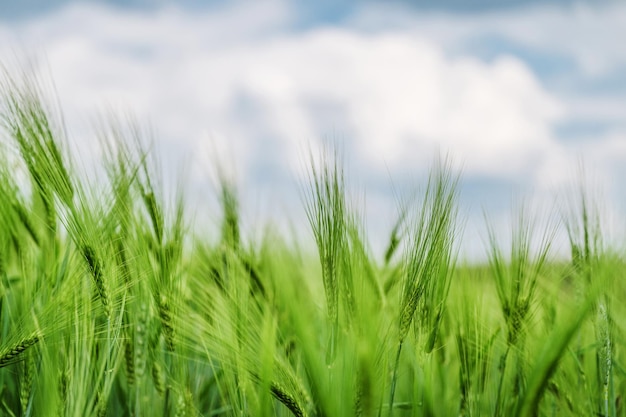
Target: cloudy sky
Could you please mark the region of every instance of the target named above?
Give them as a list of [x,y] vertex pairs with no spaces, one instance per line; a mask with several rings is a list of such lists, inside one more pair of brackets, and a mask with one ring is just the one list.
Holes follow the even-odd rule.
[[563,188],[575,181],[580,160],[602,190],[603,206],[616,218],[625,213],[626,189],[620,180],[626,173],[626,50],[620,40],[626,39],[626,4],[615,1],[523,1],[519,0],[356,2],[341,1],[293,2],[282,1],[230,2],[124,0],[92,2],[28,0],[17,2],[0,0],[0,60],[11,63],[24,54],[39,57],[41,70],[53,78],[72,141],[87,161],[96,157],[93,121],[107,109],[135,116],[143,125],[153,127],[166,171],[184,163],[192,194],[211,196],[210,176],[216,152],[234,172],[241,187],[249,225],[262,218],[300,217],[298,186],[307,149],[329,141],[341,144],[356,196],[365,195],[364,209],[376,248],[394,221],[394,191],[422,182],[437,152],[449,154],[463,171],[461,202],[467,223],[465,249],[470,253],[482,252],[483,209],[496,225],[521,198],[534,198],[546,206],[560,203]]

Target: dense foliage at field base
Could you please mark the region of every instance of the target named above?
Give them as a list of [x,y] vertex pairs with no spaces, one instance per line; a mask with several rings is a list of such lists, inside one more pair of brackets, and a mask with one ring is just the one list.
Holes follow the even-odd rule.
[[[234,186],[225,180],[221,182],[222,228],[218,239],[194,235],[192,221],[185,215],[184,196],[166,202],[157,170],[141,146],[141,130],[115,122],[100,133],[107,182],[90,183],[77,174],[67,153],[62,121],[42,95],[36,79],[16,80],[6,76],[2,86],[0,175],[0,407],[4,415],[25,416],[353,416],[626,416],[623,398],[626,387],[624,371],[624,307],[620,302],[626,294],[623,259],[604,246],[593,204],[582,189],[563,221],[538,226],[527,211],[517,213],[510,247],[502,248],[491,231],[489,264],[479,267],[456,265],[456,248],[461,236],[456,201],[457,177],[445,162],[436,163],[420,197],[400,201],[398,220],[381,263],[369,250],[358,209],[347,200],[341,164],[334,152],[327,152],[318,164],[311,160],[310,176],[303,184],[303,200],[319,253],[312,258],[268,228],[261,239],[244,243],[240,236],[238,202]],[[557,227],[567,228],[573,257],[568,263],[551,259],[551,242]]]

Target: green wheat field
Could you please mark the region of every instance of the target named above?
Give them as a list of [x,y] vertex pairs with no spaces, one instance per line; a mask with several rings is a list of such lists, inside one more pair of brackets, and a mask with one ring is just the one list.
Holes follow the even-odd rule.
[[[417,196],[398,197],[397,221],[389,234],[385,253],[372,253],[360,209],[347,196],[341,155],[331,147],[321,155],[310,155],[308,174],[301,182],[301,198],[317,251],[308,251],[268,225],[256,239],[244,239],[240,224],[240,209],[235,185],[223,178],[214,199],[221,203],[220,232],[211,237],[196,232],[182,192],[166,198],[161,174],[137,127],[113,121],[100,132],[104,178],[96,181],[77,172],[55,103],[35,77],[3,75],[0,90],[0,414],[10,416],[536,416],[624,416],[626,386],[624,353],[626,281],[624,255],[604,241],[598,206],[584,187],[572,192],[568,209],[543,222],[522,204],[513,214],[512,237],[506,245],[486,220],[488,261],[471,265],[458,260],[464,215],[457,204],[460,176],[443,157],[434,163]],[[560,231],[569,237],[569,256],[555,255],[554,237]]]

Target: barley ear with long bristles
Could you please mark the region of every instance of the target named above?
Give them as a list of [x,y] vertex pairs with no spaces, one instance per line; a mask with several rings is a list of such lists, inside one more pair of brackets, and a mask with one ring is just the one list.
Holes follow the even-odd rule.
[[29,337],[24,338],[19,342],[12,346],[7,349],[7,348],[0,352],[0,368],[11,364],[18,360],[21,354],[31,347],[35,345],[39,342],[40,338],[40,334],[35,334]]
[[[579,297],[588,292],[589,288],[594,285],[594,281],[603,277],[607,270],[606,265],[612,264],[611,255],[607,249],[604,237],[608,233],[601,227],[599,206],[595,204],[591,194],[591,186],[584,183],[584,171],[581,167],[581,174],[582,178],[576,193],[576,199],[569,202],[568,210],[564,216],[564,220],[570,245],[572,266],[573,272],[578,278],[578,285]],[[598,415],[609,416],[614,414],[616,397],[612,385],[615,364],[612,328],[610,317],[610,293],[607,287],[605,294],[600,295],[593,307],[595,314],[593,322],[597,346],[595,354],[596,358],[596,377],[600,399],[597,406]],[[584,359],[584,354],[580,353],[580,360]]]
[[389,400],[389,415],[393,413],[398,368],[403,344],[421,302],[426,312],[424,323],[418,325],[431,325],[426,351],[432,350],[446,300],[453,267],[454,251],[453,243],[456,232],[456,202],[458,175],[453,174],[449,162],[438,160],[430,174],[420,210],[410,221],[408,240],[403,261],[402,279],[403,283],[398,321],[398,339],[393,368]]
[[338,334],[339,296],[340,286],[339,281],[341,274],[340,270],[346,238],[346,209],[344,176],[337,152],[331,155],[327,153],[321,155],[321,166],[317,166],[311,153],[310,156],[311,171],[309,179],[309,190],[304,195],[306,213],[318,248],[319,257],[322,269],[322,278],[325,294],[328,318],[330,325],[330,332],[327,351],[327,364],[330,365],[334,360]]
[[86,244],[82,248],[82,253],[94,281],[94,283],[104,310],[105,316],[110,318],[111,312],[110,301],[107,286],[104,280],[103,263],[101,259],[95,251],[93,246]]

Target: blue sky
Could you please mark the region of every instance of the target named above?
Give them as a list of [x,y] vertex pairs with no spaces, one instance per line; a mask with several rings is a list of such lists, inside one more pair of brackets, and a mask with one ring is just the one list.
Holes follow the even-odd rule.
[[470,257],[482,251],[483,209],[495,225],[504,225],[511,203],[529,195],[543,207],[561,204],[563,190],[575,182],[580,160],[602,190],[606,219],[623,217],[626,193],[620,183],[626,168],[626,50],[618,41],[626,38],[626,4],[610,1],[504,1],[288,2],[279,0],[257,2],[143,1],[81,2],[28,0],[0,2],[0,60],[11,63],[24,52],[40,58],[42,71],[53,79],[65,114],[70,137],[87,167],[98,155],[92,121],[107,108],[133,113],[144,125],[153,126],[166,171],[184,162],[194,196],[206,193],[215,152],[231,162],[249,208],[246,214],[251,224],[260,218],[274,217],[276,221],[301,214],[297,183],[303,172],[303,151],[332,139],[342,145],[357,196],[365,189],[366,203],[363,207],[374,241],[380,241],[393,222],[394,203],[393,189],[422,183],[437,150],[448,153],[463,170],[462,204],[467,215],[466,250]]

